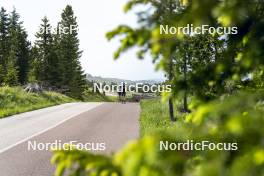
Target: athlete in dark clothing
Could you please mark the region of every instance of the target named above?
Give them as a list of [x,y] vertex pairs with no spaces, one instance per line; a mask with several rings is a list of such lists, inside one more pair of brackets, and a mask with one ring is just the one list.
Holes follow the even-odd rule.
[[125,83],[122,83],[122,88],[121,95],[120,99],[121,97],[121,101],[122,103],[126,103],[126,87]]
[[123,92],[122,90],[123,98],[123,102],[126,103],[126,87],[124,82],[123,87]]

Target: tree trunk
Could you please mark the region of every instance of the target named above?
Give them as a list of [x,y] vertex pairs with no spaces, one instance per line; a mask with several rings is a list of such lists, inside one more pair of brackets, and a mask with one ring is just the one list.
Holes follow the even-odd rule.
[[188,112],[188,106],[187,97],[188,99],[187,95],[188,97],[187,93],[188,89],[187,80],[187,61],[188,57],[189,56],[185,55],[184,62],[184,76],[185,88],[183,102],[183,110],[184,112]]
[[[169,100],[169,110],[170,120],[173,122],[177,121],[176,120],[176,119],[174,115],[174,111],[173,100],[171,97]],[[169,66],[168,75],[169,81],[172,81],[173,77],[173,65],[172,56],[170,56],[169,61]],[[170,10],[170,12],[171,14],[173,10],[172,7],[172,3],[170,0],[170,8],[169,6]]]
[[185,90],[184,97],[184,112],[188,112],[189,111],[188,108],[187,95],[187,90]]
[[[176,121],[176,118],[174,116],[174,110],[173,101],[171,97],[169,100],[169,112],[171,121],[174,122]],[[173,69],[172,71],[173,67],[172,58],[170,58],[169,65],[169,81],[172,81],[173,77]]]
[[176,118],[174,116],[174,112],[173,101],[171,97],[169,100],[169,108],[170,120],[173,122],[177,121],[176,120]]

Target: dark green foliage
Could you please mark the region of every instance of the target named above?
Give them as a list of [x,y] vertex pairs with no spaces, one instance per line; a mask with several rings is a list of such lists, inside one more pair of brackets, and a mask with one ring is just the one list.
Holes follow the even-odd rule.
[[78,34],[77,30],[70,30],[73,25],[77,29],[77,21],[71,6],[67,6],[64,10],[61,16],[61,21],[59,22],[55,33],[51,33],[53,30],[49,23],[48,19],[45,16],[42,22],[40,30],[36,35],[37,39],[32,55],[33,59],[32,63],[33,67],[32,73],[33,77],[36,81],[40,82],[46,86],[51,88],[55,88],[73,97],[77,98],[81,98],[82,93],[84,90],[84,85],[86,84],[84,72],[83,71],[79,60],[81,56],[81,52],[79,49],[79,43]]
[[27,40],[27,34],[22,25],[24,23],[20,21],[19,22],[20,15],[16,12],[15,8],[11,13],[10,17],[9,32],[9,47],[10,49],[8,55],[9,53],[9,61],[7,62],[11,62],[16,65],[14,66],[18,69],[17,70],[18,83],[24,85],[27,81],[27,76],[29,68],[29,60],[30,44]]
[[18,47],[19,49],[17,54],[18,56],[17,64],[18,66],[18,75],[19,83],[23,85],[27,83],[28,79],[29,65],[30,45],[30,43],[31,42],[27,41],[27,34],[24,29],[23,29],[19,27],[18,30],[18,43],[19,41]]
[[17,68],[12,60],[15,58],[14,56],[15,54],[14,52],[9,54],[11,55],[7,58],[11,61],[8,61],[7,66],[7,71],[4,77],[4,83],[10,86],[14,86],[18,85],[18,73]]
[[29,67],[29,62],[30,44],[27,40],[27,34],[23,27],[23,22],[19,21],[19,15],[15,9],[11,12],[9,17],[4,8],[1,8],[0,15],[0,63],[1,67],[0,68],[0,84],[14,85],[23,84],[27,83],[27,78]]
[[[43,23],[41,24],[39,32],[36,35],[37,40],[36,41],[34,51],[35,49],[35,57],[33,54],[34,69],[33,67],[35,74],[36,78],[34,78],[48,87],[51,86],[58,87],[59,83],[59,69],[58,71],[59,64],[58,57],[55,51],[54,40],[51,31],[51,27],[47,18],[48,17],[44,17],[42,20]],[[34,52],[33,50],[32,48],[32,52]]]
[[8,14],[7,14],[5,9],[3,8],[1,8],[0,15],[0,68],[0,83],[3,83],[4,79],[4,76],[7,70],[7,65],[8,47],[8,31],[9,21]]
[[85,81],[85,76],[83,71],[82,70],[81,65],[79,60],[81,56],[82,51],[80,51],[79,46],[78,31],[76,30],[69,31],[73,25],[76,29],[77,27],[77,21],[71,6],[68,5],[64,10],[61,16],[61,20],[59,24],[59,27],[66,29],[68,29],[63,32],[56,35],[60,35],[57,38],[60,48],[59,46],[58,55],[60,64],[62,82],[61,84],[67,88],[70,95],[71,95],[77,98],[80,98],[80,91],[81,93],[84,89]]
[[40,30],[36,34],[36,41],[33,47],[27,39],[27,33],[23,27],[23,23],[15,9],[8,15],[5,9],[1,7],[0,14],[0,85],[8,85],[12,86],[19,85],[24,85],[30,82],[36,82],[40,84],[45,88],[66,93],[71,96],[77,98],[81,98],[86,83],[84,74],[79,60],[82,53],[79,48],[78,30],[73,30],[70,32],[71,27],[77,28],[77,21],[71,6],[67,6],[61,16],[61,20],[57,28],[57,32],[53,33],[53,30],[46,16],[44,17],[40,26]]

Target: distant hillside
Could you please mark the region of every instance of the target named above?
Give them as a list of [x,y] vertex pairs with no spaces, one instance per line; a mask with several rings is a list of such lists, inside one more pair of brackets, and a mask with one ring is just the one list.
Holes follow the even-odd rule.
[[156,79],[144,80],[139,80],[135,81],[122,79],[116,78],[104,78],[100,76],[93,76],[90,74],[86,74],[86,76],[87,80],[91,82],[92,81],[99,83],[103,83],[104,82],[107,84],[115,83],[119,84],[123,82],[125,82],[128,84],[145,83],[143,84],[155,84],[163,82],[165,80],[160,79]]

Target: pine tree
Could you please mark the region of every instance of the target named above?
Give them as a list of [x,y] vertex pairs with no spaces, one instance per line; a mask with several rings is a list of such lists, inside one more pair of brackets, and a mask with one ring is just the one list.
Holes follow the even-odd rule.
[[3,67],[4,66],[0,64],[0,85],[1,87],[4,83],[5,71]]
[[26,83],[28,78],[29,64],[29,59],[30,47],[30,43],[31,42],[27,41],[27,34],[25,30],[20,26],[18,28],[18,50],[19,48],[17,55],[18,53],[18,58],[17,62],[18,68],[18,74],[19,82],[20,84],[24,84]]
[[12,49],[11,47],[9,55],[8,57],[7,70],[6,74],[4,78],[4,83],[10,86],[14,86],[18,85],[19,80],[18,79],[18,70],[15,63],[17,56],[16,57],[16,52],[17,52],[15,48],[12,45]]
[[30,58],[29,67],[30,67],[28,75],[28,81],[31,83],[38,83],[40,80],[41,74],[40,69],[41,71],[41,63],[39,57],[38,50],[36,46],[33,46],[30,51]]
[[65,71],[62,59],[61,58],[62,54],[60,53],[62,52],[61,45],[61,36],[59,31],[59,27],[60,23],[59,22],[56,28],[55,27],[56,32],[54,33],[52,37],[53,37],[53,50],[55,54],[57,61],[57,66],[56,71],[57,69],[57,75],[56,84],[59,89],[63,90],[64,86],[63,87],[64,75]]
[[81,55],[82,52],[80,51],[79,46],[78,31],[76,30],[69,31],[73,27],[77,28],[77,21],[71,6],[68,5],[64,10],[61,16],[62,19],[59,27],[65,31],[60,30],[60,48],[59,57],[63,73],[62,82],[62,84],[68,88],[69,92],[69,94],[75,97],[80,97],[84,87],[85,83],[85,76],[83,73],[79,59],[80,59]]
[[10,18],[10,22],[8,30],[8,41],[9,49],[8,56],[9,54],[8,60],[8,64],[13,63],[10,65],[15,65],[12,68],[17,70],[17,74],[18,82],[21,84],[25,84],[27,80],[27,76],[29,67],[29,60],[30,44],[27,40],[27,34],[24,28],[23,27],[23,22],[19,21],[20,15],[16,12],[15,8],[11,13]]
[[7,14],[5,9],[2,7],[0,11],[0,85],[4,82],[4,78],[6,74],[7,69],[7,65],[8,49],[8,27],[9,23],[8,14]]
[[35,44],[38,54],[38,60],[40,61],[35,62],[41,65],[36,66],[40,68],[39,80],[45,84],[45,85],[54,87],[58,87],[58,76],[59,72],[58,67],[59,65],[57,56],[55,52],[55,47],[53,37],[51,31],[51,26],[47,17],[42,18],[42,23],[39,31],[36,35],[37,40]]

